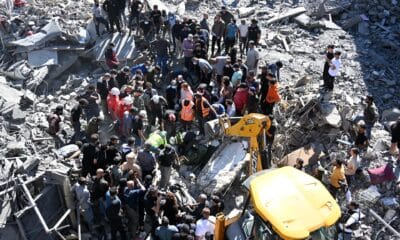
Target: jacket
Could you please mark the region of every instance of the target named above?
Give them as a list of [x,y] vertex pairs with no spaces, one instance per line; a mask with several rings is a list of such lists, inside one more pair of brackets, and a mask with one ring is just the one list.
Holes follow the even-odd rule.
[[281,99],[280,94],[279,96],[278,84],[276,83],[274,84],[272,84],[269,86],[266,98],[266,102],[269,103],[275,103],[280,101]]

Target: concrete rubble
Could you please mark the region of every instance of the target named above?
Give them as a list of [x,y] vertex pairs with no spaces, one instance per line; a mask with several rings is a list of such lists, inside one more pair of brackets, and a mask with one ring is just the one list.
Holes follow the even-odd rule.
[[[368,93],[373,95],[380,114],[380,121],[374,126],[369,147],[363,153],[362,178],[357,181],[353,198],[361,203],[363,212],[368,215],[357,233],[357,239],[376,239],[383,225],[367,212],[370,208],[388,223],[399,213],[400,205],[399,193],[400,169],[389,152],[390,142],[390,126],[400,115],[400,41],[400,4],[395,0],[355,0],[349,1],[306,0],[302,1],[286,1],[273,8],[264,1],[243,1],[226,4],[238,19],[257,18],[262,29],[262,39],[259,48],[264,64],[280,60],[284,63],[280,85],[282,100],[275,112],[278,127],[273,148],[273,160],[276,165],[293,165],[297,158],[301,158],[314,169],[320,163],[327,167],[332,158],[345,159],[354,138],[354,117],[362,113],[363,97]],[[87,85],[96,83],[102,72],[99,67],[104,65],[104,50],[110,41],[117,41],[118,57],[128,63],[148,60],[135,49],[136,44],[133,36],[114,34],[113,39],[105,37],[95,42],[95,33],[90,11],[92,2],[88,1],[50,0],[39,1],[27,0],[25,7],[11,9],[9,1],[0,1],[0,19],[6,19],[5,24],[0,26],[0,167],[0,199],[8,199],[0,202],[0,239],[32,239],[56,239],[64,228],[63,235],[74,235],[75,214],[70,194],[67,190],[76,176],[76,165],[62,161],[51,137],[45,131],[47,127],[46,115],[58,105],[63,105],[66,113],[76,104],[75,98]],[[206,163],[201,167],[183,166],[186,173],[173,173],[176,177],[189,185],[197,184],[192,193],[205,192],[209,194],[222,193],[227,200],[227,207],[236,208],[244,203],[242,191],[235,180],[242,177],[245,166],[244,157],[246,148],[241,141],[221,143],[227,145],[224,152],[214,152],[213,158],[233,158],[228,166],[212,166]],[[331,43],[343,51],[343,67],[333,92],[329,94],[320,91],[325,47]],[[173,9],[182,16],[193,16],[200,20],[202,12],[214,17],[221,1],[150,1],[148,5],[158,4],[165,9]],[[392,163],[397,180],[374,185],[370,185],[366,170],[383,166]],[[66,114],[65,122],[66,139],[72,135],[73,127]],[[392,224],[393,229],[400,230],[400,220]],[[36,30],[36,34],[26,35],[30,30]],[[206,180],[211,178],[215,180],[210,184]],[[197,176],[197,181],[189,172]]]

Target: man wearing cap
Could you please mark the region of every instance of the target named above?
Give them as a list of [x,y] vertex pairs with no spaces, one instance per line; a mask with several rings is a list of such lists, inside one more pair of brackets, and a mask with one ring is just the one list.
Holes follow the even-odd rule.
[[227,54],[229,53],[231,48],[235,45],[238,34],[238,27],[236,24],[236,20],[234,19],[232,19],[226,27],[225,32],[224,38],[225,48],[225,54]]
[[204,135],[204,125],[209,119],[210,121],[210,111],[212,111],[213,112],[215,116],[219,116],[215,110],[208,101],[207,99],[202,96],[202,94],[197,92],[194,96],[195,96],[195,105],[196,119],[198,120],[200,133],[202,135]]
[[258,63],[260,58],[258,50],[255,47],[255,42],[252,40],[250,40],[249,43],[249,48],[247,52],[246,63],[247,66],[249,71],[253,70],[255,73],[256,75],[257,73]]
[[191,60],[193,56],[193,53],[195,44],[193,40],[193,35],[189,33],[188,37],[183,40],[182,47],[184,59],[184,62],[185,66],[188,70],[191,69]]
[[257,21],[256,19],[252,19],[251,21],[251,25],[248,27],[247,42],[253,41],[255,45],[258,45],[261,37],[261,31],[258,25],[257,26]]
[[371,137],[371,132],[372,128],[377,121],[379,117],[379,114],[376,107],[374,103],[374,97],[371,95],[367,95],[365,99],[366,106],[365,106],[363,114],[366,128],[366,136],[369,140]]
[[221,52],[221,42],[223,35],[224,37],[225,29],[225,24],[221,19],[220,15],[216,15],[213,26],[212,25],[211,35],[212,33],[212,38],[211,55],[214,56],[215,44],[217,44],[217,54]]

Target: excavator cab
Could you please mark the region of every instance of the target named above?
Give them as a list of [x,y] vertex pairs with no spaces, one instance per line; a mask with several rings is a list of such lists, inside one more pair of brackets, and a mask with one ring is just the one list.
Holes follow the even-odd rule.
[[232,240],[276,240],[280,239],[287,240],[300,240],[304,239],[323,240],[334,239],[335,229],[334,225],[340,217],[341,213],[340,208],[328,191],[320,181],[309,175],[292,167],[287,166],[282,168],[261,171],[249,177],[243,184],[249,192],[249,194],[242,213],[227,219],[223,214],[218,215],[215,230],[215,240],[221,240],[225,239]]

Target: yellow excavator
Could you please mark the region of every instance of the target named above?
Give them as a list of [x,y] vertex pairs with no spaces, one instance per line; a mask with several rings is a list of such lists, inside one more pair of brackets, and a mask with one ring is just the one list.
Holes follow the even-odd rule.
[[[267,159],[267,157],[264,151],[266,147],[267,143],[267,138],[268,132],[271,126],[271,121],[269,117],[265,115],[256,113],[252,113],[239,118],[222,117],[218,119],[220,126],[224,136],[231,136],[235,137],[248,138],[249,147],[248,148],[248,153],[250,154],[249,171],[249,176],[257,172],[270,167],[270,163],[271,159]],[[232,125],[232,121],[239,119],[239,121]]]
[[221,213],[216,216],[216,220],[214,236],[214,240],[263,240],[272,239],[297,240],[310,238],[324,240],[333,239],[334,225],[340,217],[341,213],[339,206],[325,187],[319,180],[301,171],[289,166],[281,168],[264,170],[271,167],[271,159],[267,159],[265,152],[267,141],[267,136],[271,127],[271,120],[268,116],[253,113],[237,118],[222,117],[218,119],[218,131],[222,137],[248,138],[247,159],[250,158],[249,165],[249,177],[243,184],[249,193],[243,211],[232,217],[227,217]]
[[226,217],[223,213],[217,214],[216,219],[214,238],[216,240],[276,240],[280,239],[289,240],[300,240],[304,239],[321,240],[325,240],[334,239],[335,231],[335,224],[341,215],[340,207],[320,181],[313,177],[301,171],[287,165],[286,167],[261,171],[249,177],[243,184],[248,190],[248,197],[242,212],[232,217]]

